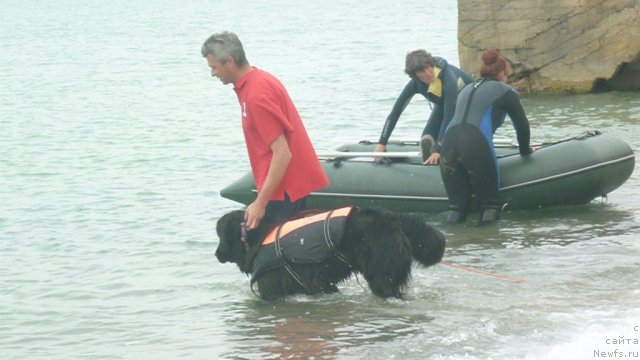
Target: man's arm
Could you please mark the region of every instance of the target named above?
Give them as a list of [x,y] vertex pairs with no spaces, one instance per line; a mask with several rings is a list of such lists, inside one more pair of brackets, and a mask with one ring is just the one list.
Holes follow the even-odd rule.
[[248,228],[253,229],[257,227],[264,216],[266,207],[269,200],[283,179],[292,156],[284,134],[281,134],[270,146],[272,153],[272,157],[265,182],[255,201],[249,205],[245,211],[244,217]]
[[[399,118],[412,99],[413,96],[418,92],[416,82],[417,81],[412,79],[408,82],[395,102],[390,113],[387,118],[383,127],[383,129],[378,142],[383,146],[386,145],[397,123]],[[384,151],[384,149],[380,147],[380,151]]]
[[521,103],[520,99],[515,90],[509,90],[503,97],[506,111],[511,119],[516,132],[519,145],[519,150],[521,155],[527,155],[533,152],[533,150],[530,146],[530,126],[524,110]]
[[424,165],[438,165],[440,158],[440,150],[446,129],[452,118],[455,111],[458,91],[457,77],[451,68],[444,71],[442,79],[442,115],[438,129],[437,134],[434,134],[436,142],[433,152],[428,159],[424,161]]

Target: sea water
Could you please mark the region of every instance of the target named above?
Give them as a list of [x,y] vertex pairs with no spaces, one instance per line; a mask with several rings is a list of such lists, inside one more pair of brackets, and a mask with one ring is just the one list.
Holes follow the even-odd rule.
[[[254,359],[305,358],[326,359],[592,359],[612,357],[640,358],[640,276],[640,180],[636,171],[622,187],[588,205],[506,213],[497,225],[479,228],[472,224],[454,227],[444,225],[444,214],[427,214],[424,218],[447,234],[446,260],[465,269],[443,265],[414,269],[412,286],[403,300],[384,300],[373,296],[360,279],[348,281],[337,294],[313,297],[295,296],[278,303],[263,303],[250,292],[248,279],[233,265],[217,263],[215,222],[226,212],[243,206],[221,198],[218,191],[249,170],[240,124],[240,111],[233,89],[212,78],[199,47],[211,33],[230,29],[241,37],[251,64],[275,74],[287,87],[319,152],[364,139],[376,140],[394,101],[405,84],[404,59],[407,52],[421,47],[457,65],[457,1],[217,1],[64,1],[3,0],[0,16],[0,358],[7,359]],[[599,95],[523,97],[534,141],[558,140],[596,128],[626,140],[637,153],[640,143],[640,96],[636,93],[608,93]],[[431,110],[424,98],[415,97],[401,118],[391,139],[417,139]],[[516,139],[508,121],[496,135]]]

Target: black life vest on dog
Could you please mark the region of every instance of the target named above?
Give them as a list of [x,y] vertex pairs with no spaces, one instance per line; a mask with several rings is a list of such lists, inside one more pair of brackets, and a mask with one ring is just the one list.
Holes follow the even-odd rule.
[[306,287],[289,266],[288,263],[308,264],[319,263],[333,256],[337,256],[346,262],[343,256],[335,249],[342,239],[347,218],[353,207],[345,207],[286,222],[277,227],[266,236],[253,262],[251,284],[264,274],[269,271],[283,267],[292,275],[301,286]]

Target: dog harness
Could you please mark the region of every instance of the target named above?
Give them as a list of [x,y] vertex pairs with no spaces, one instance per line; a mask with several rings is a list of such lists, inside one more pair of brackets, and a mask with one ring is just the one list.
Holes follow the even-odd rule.
[[290,266],[291,263],[304,264],[316,264],[334,256],[348,264],[346,258],[335,249],[342,239],[347,218],[353,207],[346,207],[286,222],[278,226],[265,237],[252,265],[251,287],[257,281],[259,277],[270,271],[284,267],[291,276],[309,293],[308,289],[301,279]]

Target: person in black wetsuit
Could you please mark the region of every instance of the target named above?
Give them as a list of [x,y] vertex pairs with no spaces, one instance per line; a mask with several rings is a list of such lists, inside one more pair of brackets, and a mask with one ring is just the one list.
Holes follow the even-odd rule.
[[517,133],[520,154],[525,157],[534,151],[530,146],[530,130],[528,121],[516,90],[505,82],[509,70],[505,57],[497,50],[493,49],[483,52],[480,72],[481,78],[463,89],[458,96],[455,114],[445,130],[441,152],[441,174],[449,200],[450,207],[447,222],[451,224],[464,222],[469,211],[472,193],[476,195],[481,209],[480,224],[490,223],[498,219],[501,205],[499,198],[499,176],[496,156],[493,141],[493,132],[504,123],[505,117],[508,113]]
[[434,57],[424,50],[416,50],[407,54],[406,58],[405,73],[411,78],[397,99],[385,123],[377,146],[374,151],[383,152],[400,116],[415,94],[421,94],[429,101],[435,104],[422,134],[420,146],[423,159],[424,164],[438,164],[441,143],[436,142],[441,139],[444,131],[454,113],[457,96],[459,91],[464,85],[473,82],[473,78],[455,66],[448,64],[444,58]]

